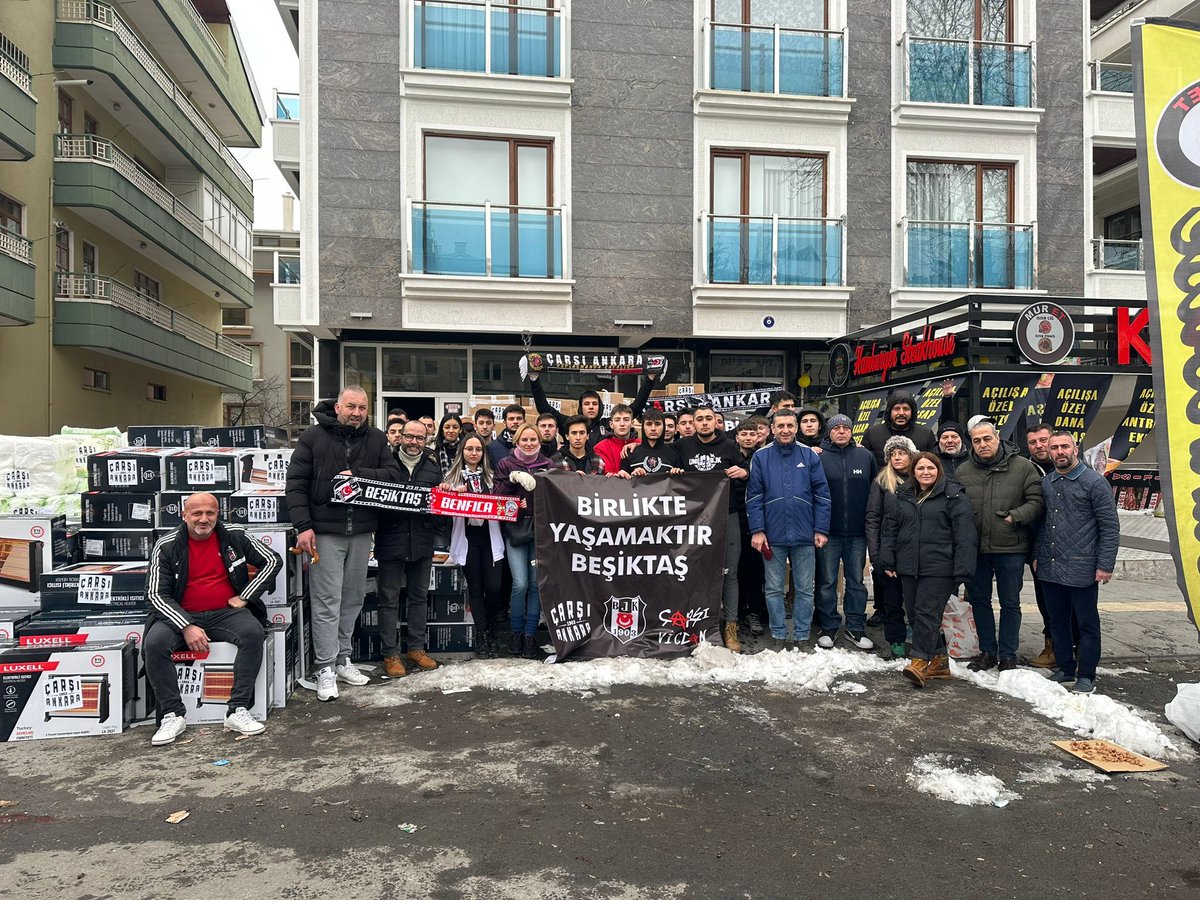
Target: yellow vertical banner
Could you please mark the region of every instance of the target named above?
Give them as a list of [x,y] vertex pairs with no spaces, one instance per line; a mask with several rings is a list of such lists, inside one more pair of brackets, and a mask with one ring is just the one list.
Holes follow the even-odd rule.
[[1135,80],[1135,116],[1150,328],[1153,344],[1153,375],[1160,474],[1178,580],[1193,624],[1200,622],[1200,527],[1196,514],[1200,507],[1200,359],[1196,349],[1200,342],[1200,23],[1148,18],[1132,26],[1132,44]]

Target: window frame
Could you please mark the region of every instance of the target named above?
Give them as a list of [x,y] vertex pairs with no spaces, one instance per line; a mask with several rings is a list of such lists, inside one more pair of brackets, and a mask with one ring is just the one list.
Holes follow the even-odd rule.
[[1001,162],[982,160],[933,158],[927,157],[907,157],[905,161],[905,208],[908,218],[913,221],[924,221],[918,219],[914,219],[909,208],[909,199],[907,191],[907,177],[909,173],[909,166],[913,164],[927,164],[973,166],[975,170],[975,218],[971,220],[974,224],[1002,224],[985,222],[981,217],[984,204],[983,191],[983,174],[985,170],[1006,170],[1008,174],[1007,218],[1004,224],[1016,224],[1016,188],[1017,166],[1015,161]]
[[65,225],[55,226],[54,243],[54,261],[56,273],[68,273],[72,271],[72,233]]
[[733,148],[713,148],[710,153],[709,162],[709,207],[710,215],[715,215],[713,208],[715,204],[715,175],[716,167],[714,163],[717,158],[728,158],[739,159],[741,163],[740,202],[738,215],[744,218],[749,217],[749,184],[750,172],[749,161],[752,156],[816,159],[822,162],[822,201],[820,219],[828,218],[828,200],[829,154],[817,151],[765,150],[761,149],[741,150]]
[[111,393],[111,375],[109,371],[97,369],[86,365],[83,369],[83,378],[82,389],[89,390]]
[[149,402],[163,403],[167,403],[167,386],[163,384],[151,382],[147,382],[146,400]]
[[[24,236],[26,218],[25,214],[26,208],[24,204],[15,198],[0,191],[0,228],[13,233]],[[15,220],[16,224],[15,228],[8,223]],[[11,210],[15,210],[15,217],[9,210],[11,204]]]
[[[983,32],[983,6],[984,0],[974,0],[973,8],[972,39],[976,41],[984,41]],[[1005,0],[1005,32],[1004,43],[1011,44],[1015,42],[1014,15],[1016,11],[1014,7],[1014,0]],[[909,18],[908,9],[913,0],[905,0],[905,28],[909,27]],[[913,32],[912,37],[919,38],[937,39],[930,36]]]
[[60,87],[58,91],[57,121],[59,134],[68,134],[72,133],[73,127],[74,99]]
[[[157,279],[141,270],[134,268],[134,289],[142,296],[153,301],[161,303],[161,282]],[[154,288],[153,293],[142,288],[142,282],[149,284],[153,284]]]
[[547,150],[546,185],[547,210],[555,208],[555,196],[554,185],[555,161],[554,157],[555,143],[554,138],[515,137],[499,135],[485,135],[472,132],[447,132],[432,130],[422,132],[421,145],[422,179],[421,187],[422,199],[432,203],[440,201],[428,201],[428,138],[435,138],[461,140],[476,140],[508,143],[508,207],[518,207],[518,152],[521,147],[530,147]]
[[[717,17],[717,7],[720,0],[710,0],[710,21],[727,25],[735,25],[752,26],[752,8],[754,0],[741,0],[742,11],[740,22],[726,22]],[[823,0],[823,20],[822,29],[828,31],[830,27],[830,0]],[[787,25],[783,23],[775,23],[785,28],[798,26]],[[766,27],[760,25],[752,27]],[[981,0],[976,0],[977,4]]]
[[[85,240],[81,240],[80,261],[80,271],[86,274],[95,275],[99,275],[99,248],[94,244]],[[89,254],[91,258],[89,267]]]

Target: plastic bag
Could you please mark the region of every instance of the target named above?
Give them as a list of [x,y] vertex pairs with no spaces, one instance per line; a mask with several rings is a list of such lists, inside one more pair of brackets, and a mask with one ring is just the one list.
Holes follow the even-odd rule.
[[956,659],[972,658],[980,654],[979,642],[971,605],[968,601],[952,594],[946,606],[941,625],[949,657]]
[[1164,711],[1167,719],[1193,741],[1200,743],[1200,684],[1185,683],[1177,685],[1177,696],[1165,706]]

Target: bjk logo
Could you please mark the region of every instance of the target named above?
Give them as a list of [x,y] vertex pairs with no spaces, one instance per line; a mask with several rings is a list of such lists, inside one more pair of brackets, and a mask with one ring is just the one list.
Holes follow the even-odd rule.
[[610,597],[607,602],[606,629],[621,643],[626,644],[642,635],[646,629],[645,613],[647,604],[639,597]]
[[106,662],[105,656],[100,654],[92,655],[91,662],[92,666],[96,668],[102,668]]
[[336,499],[344,503],[349,501],[357,497],[362,493],[362,489],[355,480],[351,479],[341,483],[335,487],[333,492]]
[[39,525],[35,525],[30,528],[30,535],[32,538],[39,539],[45,535],[45,529]]

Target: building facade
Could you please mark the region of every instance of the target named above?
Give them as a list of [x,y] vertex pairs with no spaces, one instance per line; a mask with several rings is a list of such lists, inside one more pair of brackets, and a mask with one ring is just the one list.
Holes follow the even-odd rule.
[[0,328],[0,380],[32,392],[9,412],[4,430],[32,434],[55,432],[64,424],[90,426],[169,423],[218,424],[221,419],[221,392],[251,384],[251,351],[220,333],[223,307],[248,307],[255,297],[251,257],[252,181],[227,148],[259,146],[263,114],[224,0],[47,1],[0,4],[0,320],[11,327]]

